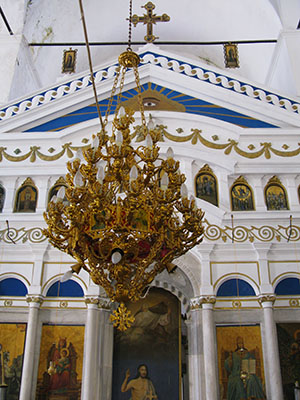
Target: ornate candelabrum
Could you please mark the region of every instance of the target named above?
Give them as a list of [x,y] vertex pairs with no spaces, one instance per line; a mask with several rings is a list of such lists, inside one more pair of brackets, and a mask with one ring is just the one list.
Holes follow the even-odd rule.
[[[129,301],[138,301],[157,274],[165,269],[172,270],[172,260],[182,255],[202,241],[203,233],[202,220],[204,213],[197,208],[193,197],[188,199],[187,189],[184,183],[186,177],[179,171],[179,162],[173,159],[173,150],[169,148],[165,157],[160,157],[158,143],[160,134],[152,122],[146,126],[140,95],[140,88],[137,69],[139,62],[139,56],[130,50],[119,56],[120,69],[113,87],[112,97],[121,78],[121,92],[127,67],[134,69],[139,96],[139,100],[145,143],[134,148],[131,142],[133,111],[118,104],[112,124],[112,131],[109,136],[104,128],[94,137],[92,145],[76,156],[75,160],[67,164],[68,172],[66,179],[67,189],[61,188],[54,199],[50,203],[48,211],[44,215],[48,226],[43,232],[53,246],[73,257],[78,262],[71,267],[73,272],[79,273],[82,268],[88,272],[95,283],[103,287],[111,300],[121,304],[111,317],[114,324],[119,330],[124,330],[131,325],[134,319],[124,304]],[[62,201],[66,197],[68,202]]]

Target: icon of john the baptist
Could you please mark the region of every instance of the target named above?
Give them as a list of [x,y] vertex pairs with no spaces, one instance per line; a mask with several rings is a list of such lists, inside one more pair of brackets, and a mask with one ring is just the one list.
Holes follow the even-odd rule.
[[131,400],[158,400],[153,383],[148,376],[148,367],[144,364],[140,364],[137,369],[137,376],[133,379],[128,382],[129,376],[130,378],[130,373],[129,368],[126,372],[126,375],[123,383],[121,387],[121,392],[125,392],[131,389]]

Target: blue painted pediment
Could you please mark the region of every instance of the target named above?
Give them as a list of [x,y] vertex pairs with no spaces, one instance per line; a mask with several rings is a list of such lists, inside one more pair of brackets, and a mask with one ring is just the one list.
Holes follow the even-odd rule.
[[[300,105],[296,100],[282,96],[267,89],[239,79],[235,76],[226,75],[222,70],[189,60],[177,55],[171,55],[159,49],[153,45],[140,52],[141,62],[140,67],[140,74],[143,79],[142,93],[146,110],[161,110],[174,111],[203,116],[227,122],[245,128],[271,128],[279,126],[300,126]],[[89,75],[76,75],[73,79],[10,104],[0,110],[0,130],[8,132],[17,130],[31,132],[40,131],[59,131],[78,123],[97,117],[96,107],[94,103],[91,82]],[[100,68],[95,69],[94,75],[98,96],[102,99],[99,103],[102,115],[106,114],[108,103],[107,81],[112,83],[116,73],[117,62],[114,62]],[[137,93],[135,89],[124,90],[122,101],[129,103],[134,108],[137,103]],[[116,97],[112,105],[111,112],[115,111]],[[131,73],[131,80],[130,84],[134,83],[134,77]]]

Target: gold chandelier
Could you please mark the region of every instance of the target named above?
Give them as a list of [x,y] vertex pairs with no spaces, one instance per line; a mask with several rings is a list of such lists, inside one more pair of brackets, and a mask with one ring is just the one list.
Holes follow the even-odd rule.
[[[169,271],[173,268],[172,261],[182,255],[202,241],[203,233],[202,220],[204,213],[197,208],[193,197],[189,198],[184,176],[179,169],[179,162],[174,160],[172,148],[168,149],[165,157],[160,157],[158,144],[160,133],[151,119],[147,126],[143,108],[138,70],[140,58],[130,47],[119,56],[119,63],[105,119],[100,132],[94,136],[92,145],[79,153],[73,161],[67,163],[66,188],[61,187],[55,198],[50,202],[48,211],[43,214],[48,226],[43,232],[53,246],[70,255],[78,262],[71,267],[71,273],[86,270],[95,284],[102,286],[110,299],[120,304],[111,316],[114,326],[121,330],[126,330],[135,320],[125,305],[129,301],[134,302],[141,298],[155,277],[165,269]],[[145,143],[135,146],[130,139],[133,134],[134,111],[121,105],[121,96],[126,72],[133,68],[138,95],[142,126],[137,128],[144,132]],[[117,105],[110,134],[107,133],[108,117],[118,85]]]

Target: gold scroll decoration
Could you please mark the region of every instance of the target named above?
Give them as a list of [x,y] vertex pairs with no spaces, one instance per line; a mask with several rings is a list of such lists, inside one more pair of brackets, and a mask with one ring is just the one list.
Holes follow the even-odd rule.
[[[265,225],[257,227],[253,226],[248,227],[242,225],[238,225],[233,228],[226,225],[222,227],[214,224],[210,224],[206,218],[203,222],[205,239],[209,241],[215,241],[222,240],[223,242],[232,241],[233,238],[236,243],[241,243],[249,241],[251,243],[255,241],[260,242],[270,242],[275,241],[280,242],[283,240],[288,240],[291,242],[296,242],[300,241],[300,226],[294,225],[283,226],[281,225],[275,226]],[[0,242],[12,244],[12,241],[24,243],[29,242],[34,244],[46,241],[46,237],[42,233],[42,228],[36,227],[26,229],[25,227],[18,229],[11,227],[8,229],[4,229],[0,230]]]

